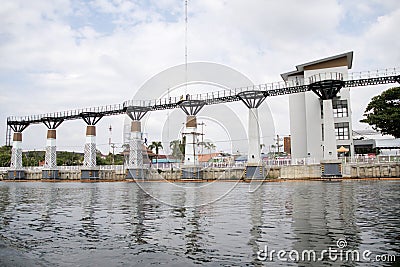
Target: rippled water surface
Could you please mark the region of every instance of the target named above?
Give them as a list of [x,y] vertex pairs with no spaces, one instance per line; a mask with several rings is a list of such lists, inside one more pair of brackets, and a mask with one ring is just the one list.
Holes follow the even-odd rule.
[[[245,183],[220,182],[211,184],[192,183],[172,184],[153,182],[138,184],[125,182],[103,183],[88,183],[0,182],[0,250],[12,249],[0,263],[12,265],[11,257],[18,257],[23,265],[30,266],[33,260],[35,264],[46,266],[145,266],[149,265],[180,266],[204,265],[209,266],[343,266],[363,266],[367,264],[353,261],[341,262],[324,257],[321,261],[286,262],[276,259],[263,261],[260,249],[292,251],[313,250],[319,252],[330,247],[338,249],[337,240],[345,241],[348,245],[342,249],[363,251],[370,250],[372,258],[379,254],[393,254],[399,261],[400,245],[400,181],[363,181],[317,182],[302,182],[268,183],[255,187]],[[369,262],[367,266],[391,266],[391,263]]]

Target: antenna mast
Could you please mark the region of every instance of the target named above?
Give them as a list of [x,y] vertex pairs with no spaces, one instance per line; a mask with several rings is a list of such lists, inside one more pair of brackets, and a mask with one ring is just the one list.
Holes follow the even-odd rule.
[[188,74],[188,69],[187,65],[188,61],[188,50],[187,46],[188,34],[188,0],[185,0],[185,95],[187,94],[187,90]]

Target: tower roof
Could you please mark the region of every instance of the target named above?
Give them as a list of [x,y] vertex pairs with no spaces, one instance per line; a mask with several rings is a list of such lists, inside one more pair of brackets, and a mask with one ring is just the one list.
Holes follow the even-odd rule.
[[305,70],[321,69],[326,68],[336,67],[343,66],[347,66],[348,70],[352,68],[353,55],[353,51],[349,51],[351,52],[344,53],[337,55],[317,60],[302,64],[296,66],[296,70],[294,71],[289,72],[281,74],[281,76],[285,81],[287,80],[289,76],[299,75],[303,74]]

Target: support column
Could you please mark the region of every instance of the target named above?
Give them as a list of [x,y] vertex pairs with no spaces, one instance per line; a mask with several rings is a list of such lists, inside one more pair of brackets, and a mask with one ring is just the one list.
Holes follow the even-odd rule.
[[203,179],[204,174],[203,173],[202,166],[200,166],[198,160],[198,156],[196,152],[197,144],[197,136],[199,135],[197,132],[197,121],[196,116],[206,103],[200,100],[192,100],[188,99],[179,104],[182,110],[186,113],[187,117],[185,127],[185,131],[183,134],[186,139],[185,148],[184,163],[182,169],[182,179]]
[[25,179],[25,171],[23,170],[22,159],[22,133],[20,132],[14,132],[13,136],[13,140],[11,156],[11,160],[10,169],[8,173],[8,178],[11,179]]
[[42,172],[42,178],[45,179],[59,179],[59,172],[57,168],[56,153],[56,130],[54,129],[48,129],[47,134],[47,139],[45,157],[45,161],[44,168]]
[[131,135],[129,143],[129,154],[126,179],[141,179],[148,178],[149,170],[144,166],[143,161],[143,147],[142,134],[141,123],[140,121],[144,116],[150,109],[148,107],[136,106],[129,106],[126,112],[128,116],[132,119],[131,126]]
[[262,179],[266,178],[266,169],[262,161],[261,156],[260,137],[258,113],[258,107],[261,105],[268,95],[267,91],[246,91],[238,94],[239,99],[245,104],[249,111],[248,136],[248,158],[244,176],[245,178]]
[[42,121],[48,129],[47,134],[47,138],[45,158],[45,162],[44,167],[42,171],[42,179],[60,179],[59,172],[57,167],[56,142],[56,128],[65,120],[61,117],[43,117]]
[[[342,177],[341,162],[337,156],[337,147],[335,130],[333,113],[332,100],[340,91],[344,84],[343,78],[341,73],[330,73],[330,75],[315,75],[310,77],[309,90],[313,91],[323,102],[323,115],[324,131],[323,129],[324,136],[322,144],[323,150],[323,160],[321,160],[321,177]],[[327,77],[334,77],[334,79],[324,79]]]
[[79,115],[87,124],[86,131],[86,141],[84,151],[84,162],[81,171],[81,179],[95,180],[99,179],[99,169],[96,165],[96,125],[104,115],[103,113],[99,112],[84,112]]
[[131,136],[129,144],[130,151],[129,149],[128,170],[127,177],[128,179],[147,178],[148,170],[144,168],[143,159],[143,145],[141,127],[141,122],[136,120],[131,122]]
[[336,137],[335,133],[333,113],[332,99],[326,99],[328,100],[323,100],[323,112],[324,116],[323,117],[324,129],[323,127],[324,132],[323,153],[323,159],[326,160],[338,160],[337,153]]
[[10,168],[8,172],[8,179],[25,179],[26,177],[25,170],[23,169],[22,158],[22,134],[23,130],[29,126],[29,123],[24,121],[14,121],[7,119],[7,125],[14,131],[13,137],[13,141],[11,155],[11,159]]
[[185,153],[184,164],[185,166],[189,166],[193,165],[195,166],[199,164],[198,159],[198,155],[196,154],[197,136],[197,121],[196,116],[192,115],[188,115],[187,117],[185,131],[186,140],[185,147]]
[[248,128],[249,134],[248,132],[249,137],[248,154],[248,165],[254,165],[258,166],[261,160],[261,156],[260,155],[261,151],[260,144],[260,135],[259,128],[258,113],[258,109],[256,108],[250,108],[249,111],[249,119]]
[[86,130],[86,141],[84,151],[84,159],[83,166],[81,172],[81,179],[99,179],[99,171],[97,167],[96,166],[96,126],[94,125],[87,125]]

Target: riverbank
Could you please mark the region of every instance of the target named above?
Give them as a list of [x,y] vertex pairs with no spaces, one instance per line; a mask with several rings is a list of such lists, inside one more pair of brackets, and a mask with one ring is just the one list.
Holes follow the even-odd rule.
[[[341,167],[342,178],[321,178],[321,164],[301,165],[265,166],[265,175],[263,181],[307,180],[322,180],[345,179],[373,179],[400,178],[400,163],[390,163],[360,164],[342,164]],[[157,181],[180,182],[199,182],[222,181],[232,181],[236,182],[241,181],[254,181],[254,179],[249,179],[245,177],[245,167],[227,167],[225,168],[205,168],[200,171],[202,175],[203,179],[188,179],[182,178],[182,171],[177,168],[171,169],[160,169],[152,168],[148,170],[146,177],[136,181]],[[95,179],[81,179],[81,170],[77,167],[69,169],[60,169],[58,181],[102,181],[106,182],[123,181],[135,181],[127,178],[127,172],[120,166],[107,166],[107,168],[103,167],[98,170],[98,177]],[[42,168],[26,168],[24,180],[33,181],[55,181],[51,179],[43,179],[42,172]],[[0,173],[0,180],[8,180],[8,171],[4,168]]]
[[99,182],[104,183],[110,182],[115,183],[156,183],[209,183],[213,182],[226,183],[272,183],[295,182],[324,181],[327,182],[354,181],[380,181],[378,180],[387,181],[400,181],[400,177],[383,177],[379,178],[373,177],[355,178],[343,177],[341,178],[313,178],[291,179],[242,179],[238,180],[230,179],[219,180],[199,179],[181,179],[177,180],[159,179],[130,179],[120,180],[104,179],[82,180],[70,180],[50,179],[30,180],[26,179],[14,180],[5,179],[0,181],[5,182],[41,182],[64,183],[74,183],[78,182],[83,183],[95,183]]

